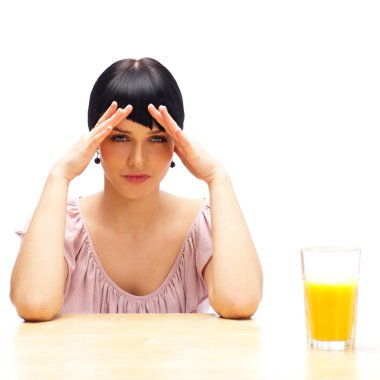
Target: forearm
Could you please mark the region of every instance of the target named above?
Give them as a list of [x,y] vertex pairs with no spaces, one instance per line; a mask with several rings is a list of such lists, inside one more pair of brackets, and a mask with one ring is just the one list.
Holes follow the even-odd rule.
[[212,292],[211,299],[214,309],[225,316],[231,316],[235,314],[245,316],[252,315],[256,310],[262,294],[262,272],[260,263],[248,228],[238,202],[230,179],[223,168],[209,184],[212,225],[213,254],[212,265]]
[[66,218],[66,210],[68,187],[68,182],[61,177],[51,172],[48,178],[26,234],[22,241],[20,249],[13,271],[11,279],[11,298],[21,316],[26,319],[40,319],[32,316],[36,313],[40,315],[46,314],[51,317],[59,311],[63,302],[63,294],[66,271],[66,265],[64,261],[64,234]]

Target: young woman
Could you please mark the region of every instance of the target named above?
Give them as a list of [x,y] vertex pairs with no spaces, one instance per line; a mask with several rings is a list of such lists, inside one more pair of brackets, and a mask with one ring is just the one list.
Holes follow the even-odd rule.
[[[20,316],[26,320],[48,320],[60,313],[71,312],[102,313],[149,312],[196,312],[208,310],[207,299],[218,314],[226,318],[250,318],[257,309],[262,293],[262,273],[260,263],[233,189],[229,176],[223,166],[183,132],[184,114],[182,96],[174,77],[163,65],[151,58],[127,59],[116,62],[104,71],[95,83],[90,97],[88,115],[89,131],[54,165],[48,176],[39,202],[28,226],[20,234],[22,241],[11,279],[11,298]],[[183,198],[161,191],[160,184],[170,167],[174,167],[173,153],[179,157],[191,174],[209,186],[209,200]],[[68,189],[71,181],[85,170],[96,153],[95,163],[101,163],[104,171],[104,191],[86,197],[68,198]]]

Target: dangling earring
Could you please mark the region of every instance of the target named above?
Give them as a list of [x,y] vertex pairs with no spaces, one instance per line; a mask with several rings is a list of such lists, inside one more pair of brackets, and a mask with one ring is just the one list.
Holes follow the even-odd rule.
[[97,156],[94,160],[95,164],[100,164],[99,151],[99,149],[97,149],[96,154]]
[[175,162],[173,161],[171,161],[170,167],[173,168],[175,167]]

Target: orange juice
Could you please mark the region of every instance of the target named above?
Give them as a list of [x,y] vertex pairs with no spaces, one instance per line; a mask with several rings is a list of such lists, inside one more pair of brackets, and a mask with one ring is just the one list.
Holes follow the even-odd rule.
[[358,285],[356,280],[347,278],[342,280],[304,279],[304,288],[307,326],[309,338],[319,341],[346,341],[353,338],[356,318],[356,311],[357,293]]

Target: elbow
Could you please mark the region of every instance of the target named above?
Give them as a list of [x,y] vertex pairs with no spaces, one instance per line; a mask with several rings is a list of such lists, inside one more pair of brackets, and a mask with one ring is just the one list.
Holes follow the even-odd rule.
[[259,306],[261,299],[261,293],[257,293],[259,294],[248,297],[245,297],[233,295],[229,297],[225,297],[219,300],[210,301],[211,305],[217,314],[218,313],[222,317],[228,319],[248,319],[252,317],[256,312]]
[[31,301],[20,304],[16,304],[16,309],[19,316],[23,319],[28,322],[40,322],[49,321],[53,319],[58,313],[60,309],[54,308],[47,304],[42,302],[35,302]]
[[49,321],[53,319],[59,312],[63,303],[63,299],[57,302],[57,300],[53,301],[45,300],[40,298],[32,297],[27,297],[22,299],[18,297],[11,294],[11,299],[13,303],[16,308],[18,315],[23,319],[28,322],[40,322]]

